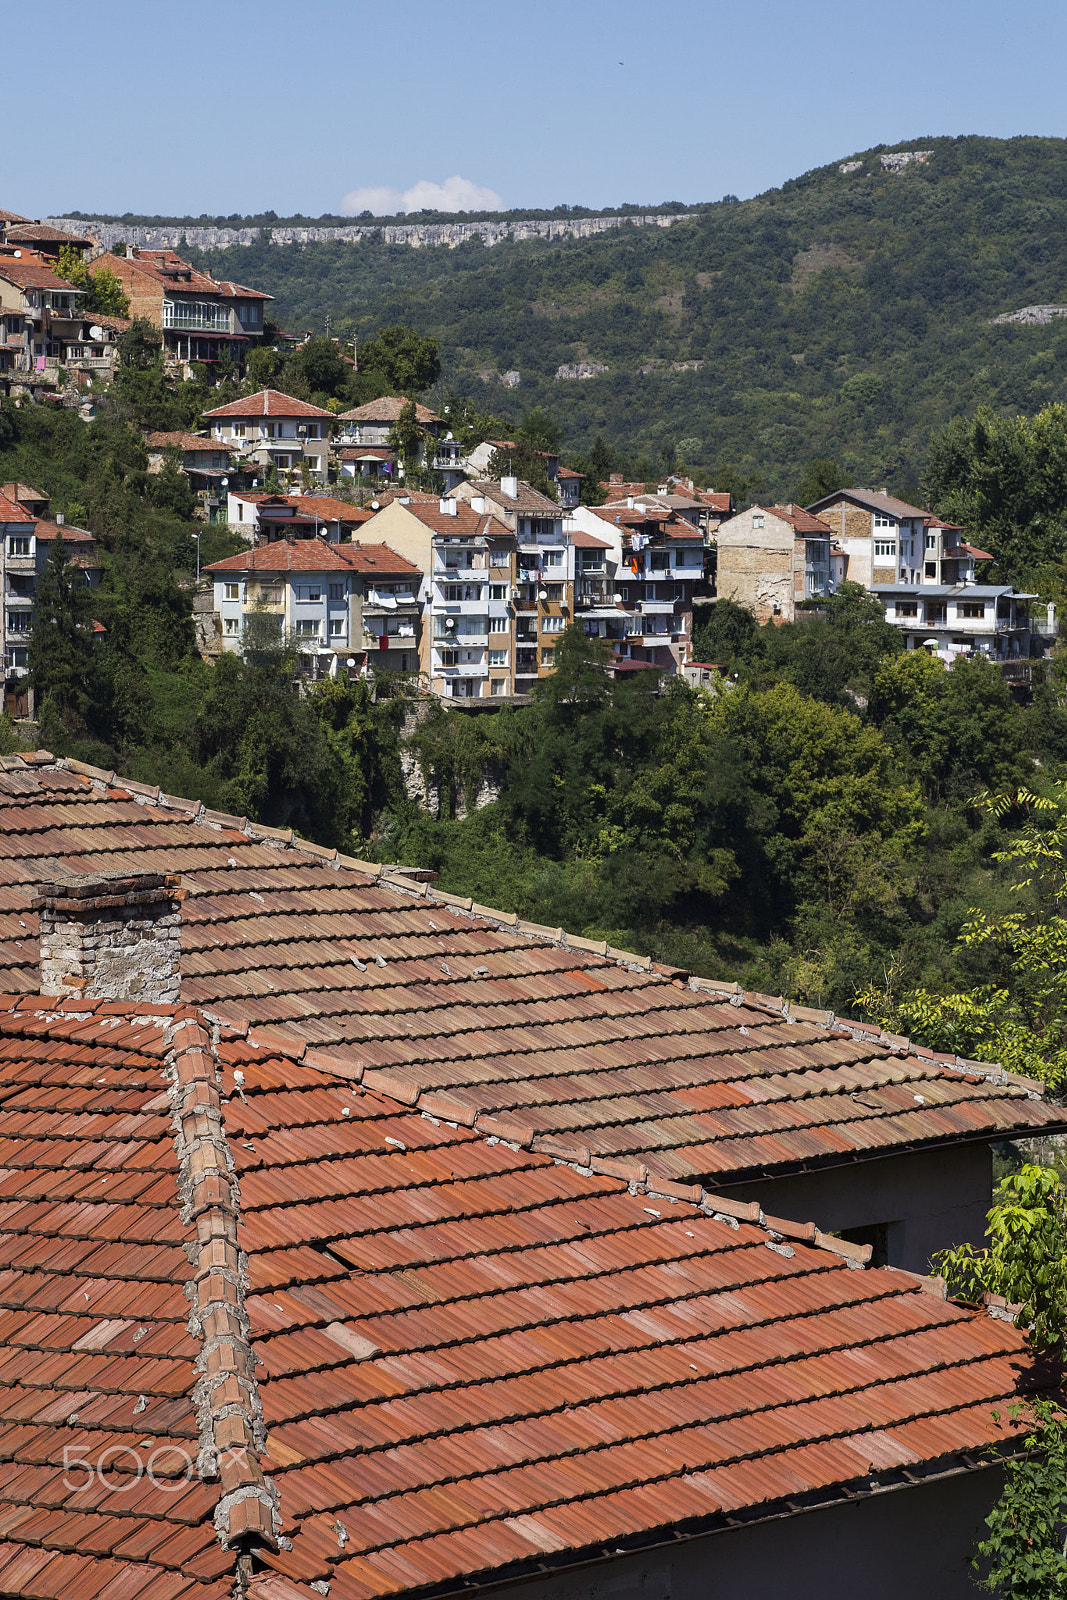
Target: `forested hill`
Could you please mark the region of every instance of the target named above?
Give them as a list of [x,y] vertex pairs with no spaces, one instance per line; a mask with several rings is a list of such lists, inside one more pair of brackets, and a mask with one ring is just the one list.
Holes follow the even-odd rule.
[[[1067,395],[1067,320],[997,322],[1024,307],[1067,303],[1067,140],[966,138],[910,140],[898,148],[929,151],[926,161],[886,168],[883,149],[848,156],[749,201],[711,205],[667,228],[621,227],[594,239],[536,240],[415,249],[373,236],[358,243],[256,244],[198,256],[212,271],[270,290],[282,326],[321,332],[328,313],[332,333],[367,334],[387,323],[407,322],[441,340],[445,383],[510,417],[542,404],[559,418],[566,446],[585,451],[597,433],[633,454],[675,445],[687,465],[762,472],[768,493],[789,494],[804,463],[815,456],[836,457],[852,480],[906,488],[917,483],[930,430],[982,404],[1027,412]],[[586,379],[557,379],[557,369],[583,362],[608,369]],[[501,387],[501,375],[516,372],[519,386]]]

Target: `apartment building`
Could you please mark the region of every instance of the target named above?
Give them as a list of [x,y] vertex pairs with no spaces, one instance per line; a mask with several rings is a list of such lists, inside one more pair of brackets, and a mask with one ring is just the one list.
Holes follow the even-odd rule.
[[22,248],[0,251],[0,318],[4,329],[0,373],[44,376],[50,366],[56,366],[64,360],[69,342],[80,342],[86,319],[80,310],[85,298],[84,292],[58,275],[44,259]]
[[165,358],[187,366],[193,362],[216,362],[227,354],[240,366],[249,348],[263,337],[266,304],[274,297],[231,281],[221,281],[189,264],[171,250],[154,250],[130,246],[125,257],[105,252],[87,263],[92,275],[108,270],[118,279],[130,302],[131,317],[143,317],[162,333]]
[[835,537],[827,522],[802,508],[791,504],[780,506],[752,506],[721,524],[717,531],[717,591],[720,598],[730,599],[754,612],[758,622],[793,622],[798,602],[819,598],[833,591],[831,555]]
[[266,619],[266,626],[279,638],[289,638],[300,650],[302,674],[311,679],[336,674],[338,666],[406,672],[417,670],[420,626],[419,605],[420,569],[386,545],[329,544],[325,539],[287,536],[213,563],[206,569],[214,586],[214,607],[223,650],[238,651],[246,644],[250,617]]
[[95,554],[95,540],[90,532],[66,524],[61,513],[54,520],[47,518],[48,497],[32,487],[17,482],[0,485],[0,582],[3,592],[4,653],[4,709],[9,715],[23,717],[34,715],[33,696],[28,684],[29,644],[34,624],[37,582],[60,535],[70,549],[71,563],[80,570],[89,589],[98,587],[101,568]]
[[1030,603],[1038,596],[1018,592],[1011,586],[980,585],[968,582],[948,585],[922,582],[915,584],[874,585],[873,592],[885,606],[887,620],[904,632],[907,648],[929,647],[948,663],[960,655],[978,653],[998,662],[1010,662],[1030,657],[1031,649]]
[[294,535],[301,539],[323,537],[330,543],[354,539],[362,526],[372,518],[373,512],[359,508],[334,496],[307,493],[286,495],[257,490],[233,489],[228,491],[226,516],[229,526],[252,542],[275,539]]
[[692,656],[692,619],[693,595],[704,574],[704,536],[700,529],[678,518],[672,510],[653,504],[635,504],[580,509],[570,515],[572,524],[595,528],[609,543],[608,564],[616,567],[613,595],[615,612],[598,621],[597,631],[614,645],[617,665],[629,670],[635,663],[650,666],[674,676]]
[[844,558],[844,572],[847,579],[872,589],[879,585],[923,583],[927,554],[927,532],[933,514],[880,491],[858,488],[834,491],[808,506],[807,511],[828,526]]
[[[342,477],[352,478],[403,477],[403,469],[390,443],[394,428],[408,400],[403,396],[386,396],[339,414],[336,418],[335,448]],[[422,435],[416,463],[420,468],[431,468],[448,476],[456,472],[461,453],[460,446],[453,441],[445,420],[416,401],[415,417]]]
[[449,699],[467,701],[506,697],[516,692],[516,535],[481,499],[474,505],[454,496],[437,499],[397,496],[373,517],[373,534],[408,558],[423,574],[420,673],[434,693]]
[[204,418],[215,440],[227,446],[242,468],[266,473],[272,466],[280,473],[299,472],[305,465],[312,478],[324,483],[327,478],[329,439],[333,418],[331,412],[272,389],[264,389],[253,395],[206,412]]

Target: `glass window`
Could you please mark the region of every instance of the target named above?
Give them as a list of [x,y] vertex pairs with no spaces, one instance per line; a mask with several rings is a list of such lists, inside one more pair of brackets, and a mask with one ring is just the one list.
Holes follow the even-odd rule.
[[322,592],[320,583],[316,583],[297,585],[296,598],[303,601],[320,601]]
[[564,620],[561,616],[546,616],[541,619],[541,631],[545,633],[552,633],[563,631]]
[[239,583],[225,583],[225,599],[232,601],[240,600],[240,587]]
[[341,600],[345,598],[346,584],[343,581],[339,582],[331,582],[329,585],[329,596],[330,600]]
[[345,630],[345,618],[331,618],[329,622],[329,633],[331,637],[343,637]]
[[493,601],[502,601],[507,599],[507,586],[503,584],[492,584],[490,587],[489,598]]
[[225,619],[225,634],[228,636],[237,636],[240,632],[240,618],[229,617]]
[[508,651],[505,649],[490,649],[488,653],[488,663],[490,667],[506,667],[508,664]]
[[876,558],[896,560],[896,542],[892,539],[876,539],[874,545],[874,553]]
[[563,598],[563,587],[562,583],[551,583],[547,585],[549,601],[561,602]]
[[553,666],[554,662],[554,647],[544,647],[541,653],[541,662],[542,666],[547,667]]
[[296,634],[300,637],[319,637],[319,625],[317,621],[309,619],[299,619],[296,624]]
[[962,618],[983,619],[985,615],[985,604],[981,602],[957,602],[957,615]]
[[8,556],[29,556],[31,552],[31,538],[27,536],[10,535],[8,539]]

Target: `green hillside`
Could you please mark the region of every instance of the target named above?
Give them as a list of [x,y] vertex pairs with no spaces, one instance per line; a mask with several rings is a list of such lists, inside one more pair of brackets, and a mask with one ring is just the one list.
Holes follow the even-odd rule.
[[[722,462],[762,474],[769,492],[788,494],[810,457],[835,456],[853,480],[906,487],[917,482],[930,430],[981,404],[1027,412],[1067,395],[1067,323],[993,325],[993,318],[1029,305],[1067,299],[1067,140],[966,138],[912,140],[904,147],[931,150],[928,162],[886,172],[879,149],[851,157],[861,168],[844,174],[836,162],[743,203],[718,203],[667,229],[623,229],[595,239],[422,249],[368,242],[234,248],[198,258],[215,272],[270,290],[283,327],[321,331],[328,313],[332,333],[363,335],[401,320],[442,341],[445,383],[512,417],[540,404],[558,416],[569,448],[585,451],[598,433],[633,455],[675,445],[688,465],[712,468]],[[558,366],[581,361],[603,363],[609,370],[589,380],[556,381]],[[522,383],[509,391],[497,375],[519,370]]]

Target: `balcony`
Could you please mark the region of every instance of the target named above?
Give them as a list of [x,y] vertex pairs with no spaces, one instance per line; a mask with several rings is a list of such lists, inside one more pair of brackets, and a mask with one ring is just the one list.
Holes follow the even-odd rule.
[[162,329],[167,330],[212,333],[229,333],[231,329],[231,313],[229,307],[217,306],[207,302],[174,302],[164,301],[162,311]]

